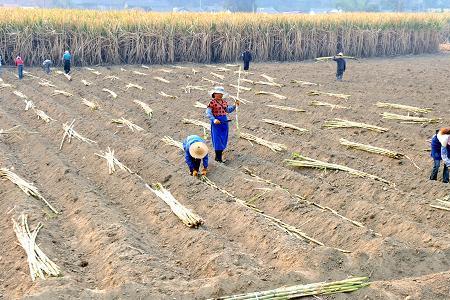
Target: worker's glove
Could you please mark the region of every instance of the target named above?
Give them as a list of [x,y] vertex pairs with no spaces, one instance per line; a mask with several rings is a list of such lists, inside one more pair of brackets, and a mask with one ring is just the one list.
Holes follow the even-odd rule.
[[214,122],[214,124],[219,125],[217,124],[221,124],[221,121],[217,119],[215,119]]
[[207,169],[205,168],[203,168],[201,174],[202,176],[206,176],[207,174]]
[[197,177],[198,175],[198,171],[197,170],[193,170],[192,175],[192,176]]

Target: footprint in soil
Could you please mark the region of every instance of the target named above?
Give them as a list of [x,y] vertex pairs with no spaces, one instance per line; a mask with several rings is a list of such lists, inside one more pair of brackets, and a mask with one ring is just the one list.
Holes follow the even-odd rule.
[[87,267],[88,266],[88,262],[83,260],[81,261],[79,261],[77,265],[83,268]]

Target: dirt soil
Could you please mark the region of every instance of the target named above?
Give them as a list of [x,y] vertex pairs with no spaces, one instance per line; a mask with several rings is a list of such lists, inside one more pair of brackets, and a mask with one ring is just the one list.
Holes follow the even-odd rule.
[[[241,92],[240,97],[252,102],[242,105],[238,112],[241,131],[287,146],[288,151],[276,153],[265,147],[239,138],[233,112],[226,165],[217,165],[210,156],[209,179],[238,198],[253,203],[267,214],[293,226],[324,244],[320,246],[286,233],[266,218],[238,203],[233,198],[189,176],[181,150],[160,141],[166,135],[180,141],[190,134],[204,135],[202,127],[182,124],[183,117],[207,121],[203,109],[194,107],[196,101],[206,104],[210,100],[206,91],[183,91],[186,85],[214,86],[201,77],[222,82],[231,95],[236,95],[237,74],[232,71],[221,71],[206,65],[152,66],[148,69],[140,66],[95,67],[100,76],[87,69],[73,69],[72,82],[54,71],[49,77],[40,69],[27,69],[32,75],[49,80],[57,87],[40,86],[38,78],[28,76],[18,82],[14,69],[3,70],[2,77],[54,120],[46,124],[32,111],[24,111],[25,103],[8,88],[2,89],[0,96],[0,129],[6,129],[20,124],[20,135],[0,135],[0,166],[12,168],[19,176],[33,183],[61,214],[55,215],[40,201],[26,195],[9,181],[0,181],[0,249],[0,295],[6,299],[200,299],[275,288],[282,286],[344,279],[351,276],[369,276],[372,285],[357,292],[319,297],[323,299],[450,299],[450,212],[429,207],[430,203],[449,194],[449,185],[428,180],[432,164],[428,151],[429,140],[439,126],[448,126],[450,54],[431,55],[349,61],[343,83],[334,81],[335,63],[260,63],[251,65],[251,73],[244,77],[256,81],[268,81],[259,75],[266,73],[284,87],[244,84],[253,90]],[[62,269],[63,277],[31,282],[25,251],[18,245],[10,218],[17,218],[23,212],[28,214],[32,228],[42,221],[44,226],[36,239],[40,247]],[[206,223],[198,229],[188,228],[135,176],[120,170],[109,176],[105,160],[95,155],[109,147],[115,150],[116,157],[150,184],[160,182],[183,204],[202,217]],[[283,160],[290,158],[293,151],[312,158],[343,165],[379,176],[393,183],[389,185],[375,180],[355,177],[347,173],[287,167]],[[407,115],[404,111],[375,107],[377,101],[433,108],[426,116],[443,118],[442,124],[420,125],[381,119],[384,111]],[[390,149],[408,155],[420,169],[407,159],[399,160],[346,148],[339,143],[340,138]],[[323,129],[324,121],[339,118],[381,126],[390,129],[385,133],[356,129]],[[76,131],[98,143],[88,144],[75,139],[59,150],[64,124],[74,120]],[[263,123],[263,118],[287,122],[309,130],[303,133]],[[145,130],[137,132],[112,124],[111,119],[127,118]],[[307,96],[311,89],[352,95],[348,101],[328,96]],[[342,105],[350,109],[309,106],[312,99]],[[290,112],[267,107],[266,103],[303,108],[307,112]],[[134,98],[148,103],[154,112],[151,120],[134,102]],[[277,188],[246,174],[244,168],[283,187]],[[255,91],[270,91],[287,96],[286,101],[264,95],[255,95]],[[96,102],[100,108],[94,111],[82,104],[82,98]],[[320,86],[303,86],[291,82],[292,78],[315,83]],[[52,95],[55,89],[68,91],[74,96]],[[124,87],[130,82],[143,86],[143,90]],[[338,215],[363,223],[364,227],[358,227]],[[114,100],[103,88],[116,92],[119,96]],[[160,96],[161,91],[178,97],[173,99]],[[171,81],[166,83],[155,80],[154,75]],[[210,71],[225,76],[225,80],[214,77]],[[337,211],[322,210],[311,202]],[[295,198],[294,193],[303,196],[308,202]],[[82,79],[93,83],[85,87]],[[105,76],[117,76],[116,81]]]

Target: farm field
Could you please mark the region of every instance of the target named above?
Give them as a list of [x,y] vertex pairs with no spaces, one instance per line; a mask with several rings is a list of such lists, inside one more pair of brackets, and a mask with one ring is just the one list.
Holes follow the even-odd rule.
[[[182,150],[161,141],[167,135],[180,142],[189,134],[210,135],[202,127],[182,123],[183,117],[208,122],[203,109],[193,106],[198,102],[207,105],[209,98],[206,91],[215,85],[204,78],[222,83],[231,95],[236,96],[237,66],[186,64],[142,67],[137,65],[85,68],[74,68],[71,81],[54,71],[49,77],[39,68],[24,69],[32,74],[19,83],[14,69],[2,70],[3,84],[13,84],[0,90],[0,130],[20,125],[13,134],[0,135],[0,167],[6,167],[33,184],[60,214],[56,215],[41,201],[28,196],[10,181],[0,181],[0,247],[0,295],[6,299],[55,299],[59,297],[89,299],[202,299],[276,288],[281,286],[340,280],[353,276],[369,276],[371,285],[353,293],[319,297],[323,299],[407,299],[448,299],[450,295],[450,213],[430,206],[435,200],[449,195],[448,185],[428,180],[432,162],[428,152],[429,140],[437,128],[447,125],[449,106],[448,71],[450,67],[450,54],[440,54],[350,61],[342,84],[334,81],[335,63],[254,63],[241,85],[252,90],[241,90],[240,97],[244,100],[238,111],[241,131],[286,146],[287,150],[277,152],[239,137],[236,128],[235,114],[230,115],[230,139],[225,165],[217,165],[211,156],[208,178],[228,195],[188,175]],[[40,222],[44,225],[36,239],[40,247],[61,269],[63,277],[31,281],[25,252],[17,242],[11,219],[17,219],[22,212],[27,214],[32,228]],[[167,188],[178,201],[203,218],[204,224],[196,229],[186,227],[162,200],[144,186],[159,182]],[[318,160],[342,165],[377,176],[388,182],[353,176],[345,172],[291,167],[285,161],[294,152]],[[408,111],[374,106],[378,102],[398,103],[433,110],[416,116],[444,119],[440,124],[406,124],[382,118],[383,111],[408,116]],[[354,142],[373,145],[402,153],[410,158],[395,159],[348,148],[340,144],[341,138]],[[356,128],[330,129],[322,126],[335,118],[364,123],[388,129],[385,133]],[[268,215],[293,226],[322,245],[291,234],[263,215],[240,204],[238,199],[251,203]],[[98,156],[109,147],[114,150],[117,159],[141,177],[119,169],[110,176],[105,159]],[[74,139],[60,147],[64,123],[70,124],[75,118],[74,129],[83,136],[96,142],[91,144]],[[52,119],[48,123],[38,118],[33,108],[25,112],[25,100],[13,92],[19,91]],[[309,131],[304,132],[265,123],[262,118],[289,123]],[[122,117],[143,128],[134,131],[110,122]],[[313,90],[351,96],[347,100],[327,95],[309,96]],[[250,83],[267,80],[262,74],[272,77],[283,87]],[[151,118],[133,100],[145,102],[153,111]],[[326,102],[342,107],[310,106],[312,101]],[[288,98],[282,99],[269,95],[254,95],[258,91],[272,92]],[[287,111],[266,105],[288,106],[305,111]],[[83,98],[99,105],[95,111],[82,103]],[[43,79],[48,80],[55,87],[39,85]],[[72,95],[54,94],[55,89]],[[292,80],[319,84],[306,85]],[[104,88],[116,93],[115,99]]]

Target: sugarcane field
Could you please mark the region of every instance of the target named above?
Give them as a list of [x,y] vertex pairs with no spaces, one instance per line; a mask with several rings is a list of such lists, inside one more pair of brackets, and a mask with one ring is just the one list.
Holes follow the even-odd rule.
[[0,299],[304,299],[362,299],[439,300],[450,299],[450,253],[449,124],[450,17],[449,13],[361,13],[278,15],[231,13],[164,13],[133,11],[43,10],[0,7],[0,240]]

